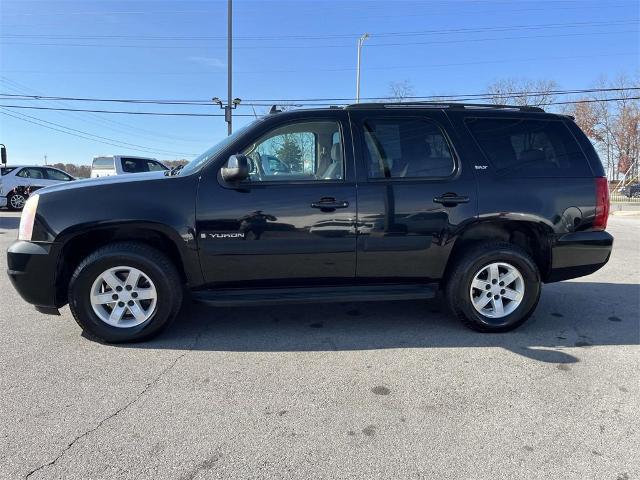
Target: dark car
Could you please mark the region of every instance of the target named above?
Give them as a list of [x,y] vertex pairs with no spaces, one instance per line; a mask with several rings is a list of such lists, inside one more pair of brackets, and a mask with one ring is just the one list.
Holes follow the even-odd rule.
[[[416,299],[431,298],[441,290],[452,312],[469,327],[484,332],[503,332],[519,326],[534,312],[543,284],[583,276],[599,270],[609,259],[614,238],[605,231],[609,208],[608,188],[602,165],[589,140],[568,116],[549,114],[535,107],[416,104],[367,104],[270,114],[233,134],[180,170],[105,178],[46,188],[30,197],[22,215],[19,238],[8,250],[9,277],[23,298],[42,312],[55,313],[67,303],[80,326],[90,335],[106,342],[140,341],[158,334],[178,314],[185,291],[197,300],[216,306],[311,302]],[[272,156],[288,168],[274,172],[249,167],[261,156]]]
[[640,198],[640,184],[634,184],[628,186],[624,188],[622,193],[629,198]]

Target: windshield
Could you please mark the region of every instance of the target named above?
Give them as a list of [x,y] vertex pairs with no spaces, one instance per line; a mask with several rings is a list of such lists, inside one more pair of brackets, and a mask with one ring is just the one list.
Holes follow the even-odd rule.
[[208,162],[208,161],[219,153],[231,143],[248,129],[256,123],[255,121],[237,130],[231,135],[222,140],[188,163],[180,171],[179,175],[187,175],[195,171],[200,167]]

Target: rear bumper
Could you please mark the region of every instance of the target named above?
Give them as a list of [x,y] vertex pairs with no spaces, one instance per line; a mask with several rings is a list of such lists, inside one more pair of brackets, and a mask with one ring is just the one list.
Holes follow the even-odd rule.
[[55,243],[38,243],[22,241],[17,241],[10,246],[7,253],[8,273],[11,283],[25,301],[34,305],[41,310],[45,310],[60,307],[56,303],[56,276],[60,245]]
[[546,280],[547,283],[570,279],[590,274],[598,270],[606,264],[609,260],[613,244],[613,237],[606,231],[599,232],[575,232],[560,236],[552,247],[551,268]]

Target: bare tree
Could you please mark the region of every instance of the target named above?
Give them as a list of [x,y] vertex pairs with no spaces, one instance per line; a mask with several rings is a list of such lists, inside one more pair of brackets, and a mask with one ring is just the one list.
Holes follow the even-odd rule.
[[521,106],[534,106],[541,107],[553,103],[556,98],[555,92],[558,88],[558,84],[553,80],[545,80],[517,79],[510,78],[495,81],[488,86],[489,100],[495,104],[513,104]]
[[408,80],[404,80],[399,82],[389,82],[389,97],[394,101],[398,102],[402,102],[406,99],[415,96],[415,90],[413,84]]
[[622,178],[627,181],[637,180],[640,173],[639,167],[640,149],[640,103],[637,98],[637,94],[629,88],[640,86],[640,79],[633,79],[625,75],[620,75],[612,81],[602,77],[594,86],[599,89],[614,88],[621,90],[594,92],[582,98],[583,102],[568,107],[563,111],[575,117],[576,122],[590,138],[596,147],[604,164],[607,175],[611,180]]

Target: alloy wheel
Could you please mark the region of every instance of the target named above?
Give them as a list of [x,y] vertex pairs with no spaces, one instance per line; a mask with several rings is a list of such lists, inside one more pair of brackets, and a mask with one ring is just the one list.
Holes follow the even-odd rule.
[[18,210],[23,208],[26,202],[26,199],[23,195],[19,194],[12,194],[10,198],[10,204],[12,208]]
[[128,266],[119,266],[108,269],[98,276],[91,287],[90,296],[90,302],[95,313],[102,321],[114,327],[121,328],[129,328],[137,326],[149,320],[155,312],[157,303],[157,290],[150,278],[141,270]]
[[502,262],[495,262],[483,267],[474,275],[469,292],[472,304],[476,311],[485,317],[495,319],[503,318],[514,312],[521,303],[524,297],[525,285],[521,273],[512,265]]

